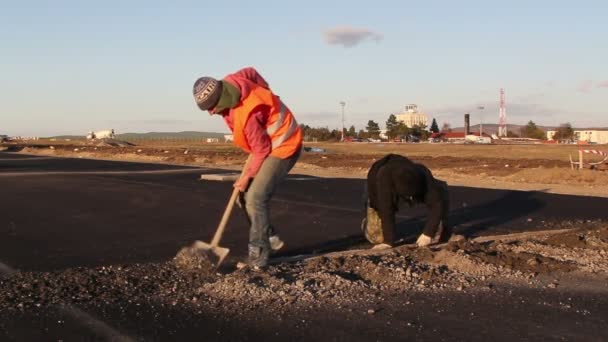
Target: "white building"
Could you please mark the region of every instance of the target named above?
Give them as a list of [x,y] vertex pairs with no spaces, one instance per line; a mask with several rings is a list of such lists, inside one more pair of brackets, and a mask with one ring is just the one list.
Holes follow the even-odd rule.
[[388,139],[387,130],[385,129],[381,129],[379,132],[379,138],[384,139]]
[[115,134],[114,129],[109,129],[111,130],[106,130],[98,131],[94,132],[94,131],[89,132],[87,136],[85,137],[89,140],[94,139],[115,139]]
[[[608,130],[581,129],[574,129],[574,140],[577,141],[590,143],[601,144],[608,144]],[[547,140],[552,140],[557,131],[555,130],[548,130],[546,134],[547,134]]]
[[420,112],[416,104],[409,104],[405,106],[404,113],[395,115],[397,120],[404,123],[407,127],[413,127],[417,125],[420,126],[426,127],[428,123],[428,117],[426,113]]
[[233,134],[228,134],[224,135],[224,138],[225,142],[230,142],[234,140],[234,138]]

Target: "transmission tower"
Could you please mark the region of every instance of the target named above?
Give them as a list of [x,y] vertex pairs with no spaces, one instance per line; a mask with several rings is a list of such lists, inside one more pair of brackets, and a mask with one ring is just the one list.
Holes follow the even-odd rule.
[[503,88],[501,88],[500,91],[500,100],[499,121],[499,125],[498,136],[501,137],[506,137],[507,135],[507,127],[506,112],[506,108],[505,93]]

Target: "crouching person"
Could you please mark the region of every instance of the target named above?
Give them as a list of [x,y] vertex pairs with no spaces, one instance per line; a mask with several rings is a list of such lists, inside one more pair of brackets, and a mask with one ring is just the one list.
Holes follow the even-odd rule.
[[452,233],[447,221],[449,202],[447,183],[434,178],[429,169],[422,165],[413,162],[407,158],[399,155],[389,154],[374,163],[368,171],[365,194],[367,217],[363,219],[362,229],[368,241],[380,247],[384,245],[392,246],[396,241],[395,222],[395,215],[398,210],[401,201],[412,206],[418,204],[425,204],[428,208],[427,220],[422,233],[418,238],[416,243],[420,247],[449,240]]

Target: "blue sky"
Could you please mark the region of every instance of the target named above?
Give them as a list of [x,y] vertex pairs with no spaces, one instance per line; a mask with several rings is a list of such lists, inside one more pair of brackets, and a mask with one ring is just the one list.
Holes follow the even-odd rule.
[[519,124],[532,120],[544,126],[570,122],[575,126],[608,126],[608,2],[604,1],[350,1],[152,1],[0,1],[0,134],[22,135],[84,134],[90,130],[113,128],[118,132],[175,131],[187,130],[227,132],[222,120],[196,108],[190,90],[197,77],[207,75],[219,78],[242,67],[254,65],[294,112],[299,122],[314,126],[340,126],[340,101],[345,101],[346,124],[362,128],[371,118],[383,126],[389,114],[400,112],[406,103],[415,103],[440,123],[462,126],[462,114],[483,104],[483,113],[472,112],[472,122],[497,123],[499,88],[506,89],[508,122]]

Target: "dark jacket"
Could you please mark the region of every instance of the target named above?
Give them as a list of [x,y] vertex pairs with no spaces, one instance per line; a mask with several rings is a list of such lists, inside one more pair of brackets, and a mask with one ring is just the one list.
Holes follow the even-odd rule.
[[429,208],[426,224],[423,233],[433,239],[441,226],[441,240],[447,240],[452,232],[448,229],[447,218],[449,202],[447,186],[445,182],[435,179],[429,169],[423,165],[415,163],[403,156],[393,154],[389,154],[372,164],[367,176],[367,194],[369,201],[369,206],[377,211],[381,220],[385,243],[392,244],[395,238],[395,214],[399,209],[400,200],[412,205],[423,203]]

